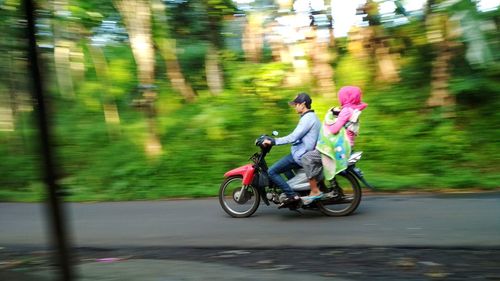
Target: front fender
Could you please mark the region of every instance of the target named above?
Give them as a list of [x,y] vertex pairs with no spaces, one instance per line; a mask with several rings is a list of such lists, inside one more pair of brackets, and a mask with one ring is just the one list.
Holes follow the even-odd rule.
[[243,185],[250,185],[252,182],[253,178],[255,174],[255,169],[252,164],[248,164],[243,166],[242,166],[229,171],[224,174],[224,177],[237,176],[239,175],[243,177]]

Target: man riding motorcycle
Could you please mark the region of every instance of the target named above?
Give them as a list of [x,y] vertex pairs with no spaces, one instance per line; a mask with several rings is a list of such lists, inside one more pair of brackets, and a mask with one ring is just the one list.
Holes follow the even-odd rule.
[[289,104],[295,107],[296,112],[300,115],[300,120],[293,132],[286,136],[279,138],[266,140],[262,143],[265,145],[277,145],[292,144],[291,153],[285,156],[271,166],[268,172],[271,181],[285,193],[286,197],[282,205],[301,200],[298,194],[296,194],[280,174],[284,173],[289,174],[293,169],[297,169],[301,167],[301,158],[306,152],[314,150],[319,134],[321,123],[319,119],[311,108],[312,100],[308,94],[304,93],[300,93]]

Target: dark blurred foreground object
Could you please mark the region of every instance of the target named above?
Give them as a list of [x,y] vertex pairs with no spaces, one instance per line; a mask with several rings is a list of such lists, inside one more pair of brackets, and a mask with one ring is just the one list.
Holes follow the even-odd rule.
[[34,1],[30,0],[23,0],[27,20],[28,54],[29,70],[32,74],[33,84],[32,92],[35,103],[34,107],[37,115],[40,140],[40,151],[43,161],[44,177],[44,181],[47,187],[51,223],[54,235],[49,236],[55,238],[54,242],[57,246],[58,250],[58,263],[61,273],[60,280],[68,281],[73,280],[72,275],[73,277],[70,261],[67,232],[65,227],[63,211],[59,196],[59,188],[56,183],[55,168],[50,142],[50,135],[46,105],[46,101],[44,97],[42,81],[38,62],[37,49],[37,45],[35,35],[35,12]]

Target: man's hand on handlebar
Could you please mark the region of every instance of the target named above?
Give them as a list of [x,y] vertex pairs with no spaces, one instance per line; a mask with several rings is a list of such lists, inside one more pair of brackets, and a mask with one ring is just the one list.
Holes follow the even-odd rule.
[[272,141],[269,139],[265,139],[265,141],[264,139],[262,143],[263,145],[263,146],[267,147],[273,145]]
[[270,147],[276,144],[274,138],[272,138],[266,135],[262,135],[257,139],[255,143],[256,145],[262,147],[260,148]]

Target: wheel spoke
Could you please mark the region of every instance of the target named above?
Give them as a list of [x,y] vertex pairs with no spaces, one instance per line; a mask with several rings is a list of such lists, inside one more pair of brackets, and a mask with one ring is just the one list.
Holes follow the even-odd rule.
[[351,175],[348,174],[344,175],[336,175],[336,188],[329,187],[332,197],[318,202],[318,206],[321,211],[325,214],[331,216],[340,216],[347,215],[351,213],[358,207],[361,197],[361,190],[359,185],[355,179]]
[[257,192],[254,187],[250,186],[242,186],[242,177],[232,177],[225,180],[221,186],[219,193],[219,200],[222,207],[228,214],[234,217],[247,217],[253,214],[258,207],[260,200]]

